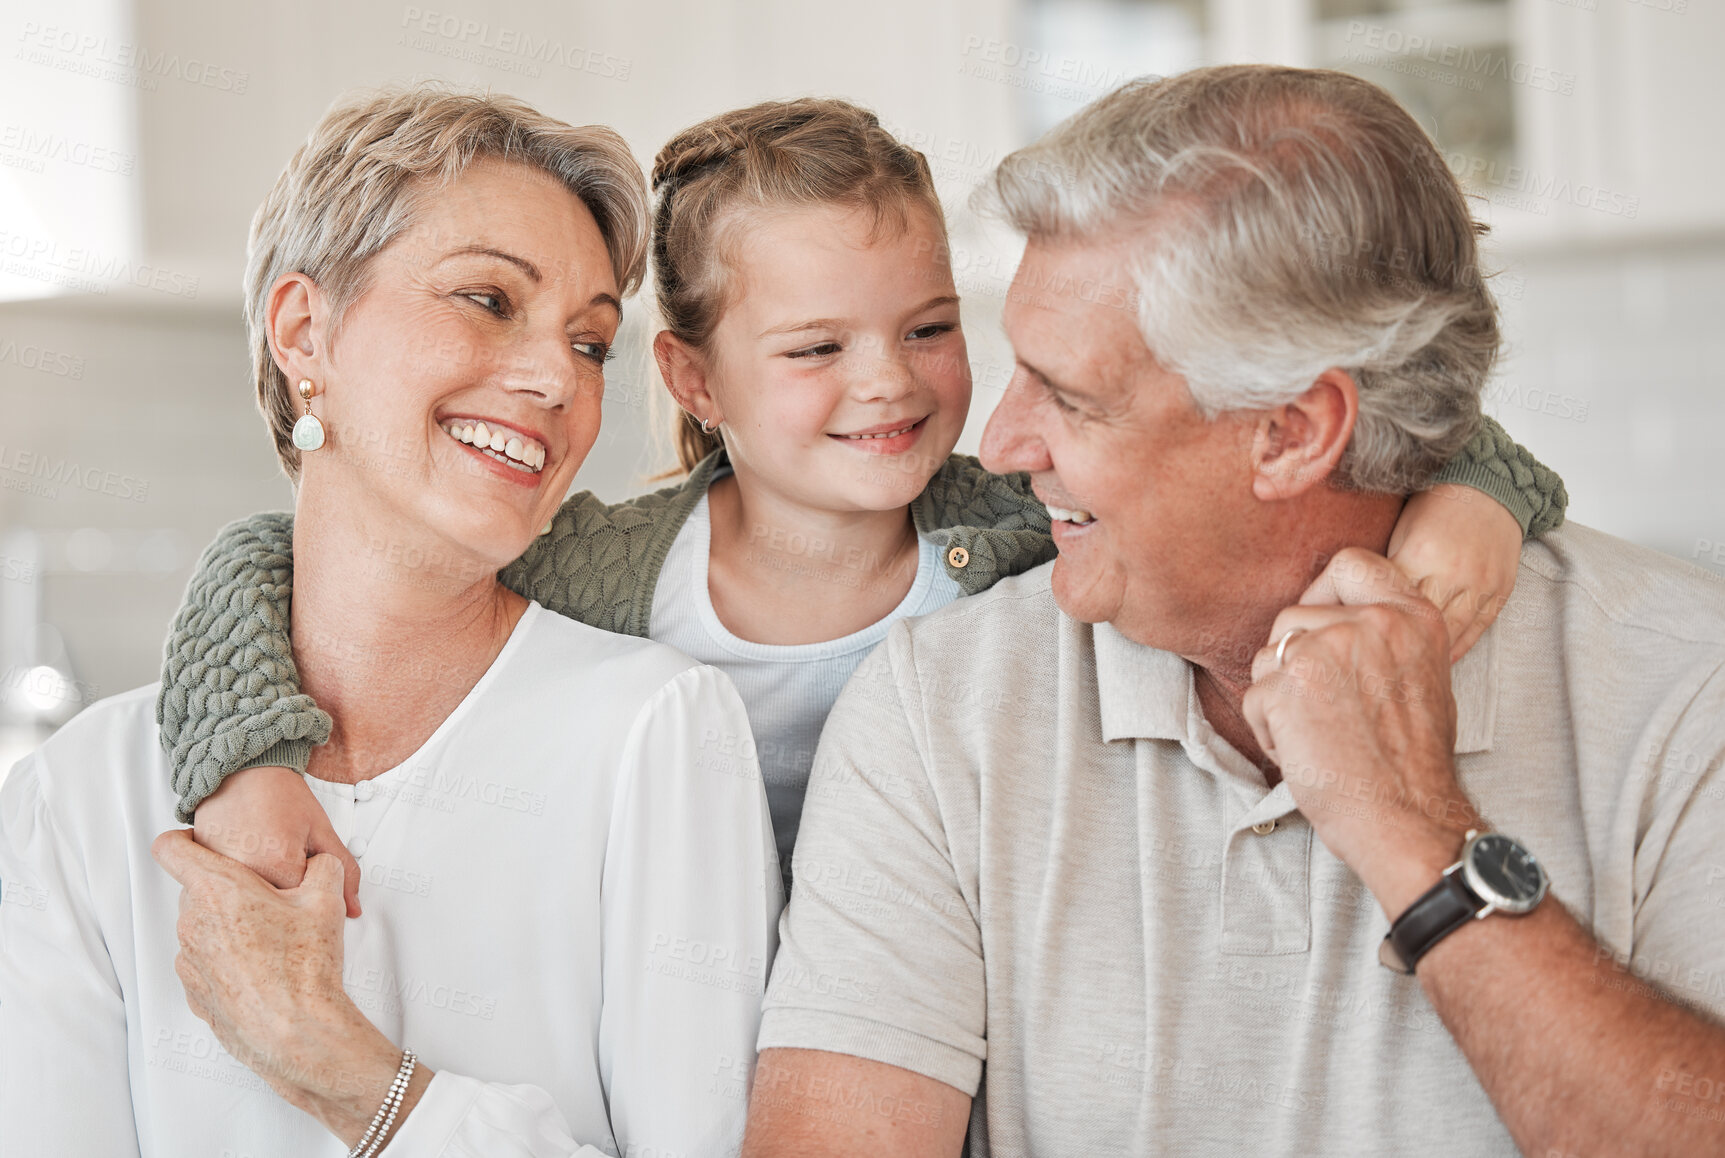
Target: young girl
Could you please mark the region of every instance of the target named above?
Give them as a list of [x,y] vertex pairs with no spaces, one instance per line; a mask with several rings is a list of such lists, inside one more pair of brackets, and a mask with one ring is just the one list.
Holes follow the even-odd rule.
[[[728,112],[678,134],[656,157],[652,259],[664,329],[653,342],[658,365],[682,412],[678,434],[683,483],[616,505],[584,492],[569,498],[539,541],[501,576],[506,585],[555,612],[614,631],[652,637],[727,672],[743,697],[754,736],[711,736],[709,757],[718,771],[752,745],[761,765],[786,886],[798,820],[821,725],[844,682],[896,619],[923,614],[1053,558],[1048,516],[1023,477],[990,476],[973,458],[951,455],[967,415],[971,383],[941,208],[924,156],[885,133],[872,114],[841,101],[804,99]],[[309,852],[333,851],[349,865],[350,912],[357,912],[357,868],[299,777],[319,743],[339,751],[344,736],[297,688],[288,639],[292,518],[266,513],[227,527],[204,558],[170,641],[158,714],[185,820],[194,818],[197,837],[285,886],[297,884]],[[1503,594],[1513,581],[1520,540],[1494,506],[1417,498],[1396,531],[1397,559],[1438,590]],[[1490,422],[1434,482],[1484,489],[1533,536],[1560,524],[1565,497],[1560,482]],[[445,433],[470,445],[489,441],[491,432],[454,423]],[[393,560],[380,544],[378,565],[433,569],[421,560]],[[283,827],[284,800],[297,801],[296,820]]]

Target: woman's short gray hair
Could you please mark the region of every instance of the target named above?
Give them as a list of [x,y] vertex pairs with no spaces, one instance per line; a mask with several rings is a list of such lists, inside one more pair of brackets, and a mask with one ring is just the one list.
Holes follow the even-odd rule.
[[1495,303],[1478,270],[1477,239],[1486,229],[1472,219],[1460,187],[1427,135],[1388,93],[1367,81],[1336,71],[1244,65],[1199,69],[1169,78],[1136,80],[1103,97],[1000,165],[989,193],[1012,224],[1034,240],[1120,239],[1132,248],[1128,266],[1139,329],[1158,362],[1183,376],[1202,413],[1277,407],[1299,396],[1327,368],[1348,370],[1359,386],[1360,414],[1337,481],[1370,491],[1416,490],[1470,438],[1479,423],[1481,392],[1500,344]]
[[311,278],[330,299],[338,328],[342,311],[366,291],[370,260],[410,227],[424,198],[463,174],[475,160],[490,158],[525,164],[554,177],[578,197],[594,215],[622,293],[636,290],[643,276],[650,218],[644,174],[622,137],[606,127],[574,127],[541,114],[513,97],[459,91],[430,81],[412,86],[350,95],[331,107],[289,162],[252,220],[245,277],[246,312],[258,403],[270,426],[279,459],[291,479],[299,477],[299,453],[290,439],[297,403],[267,344],[265,314],[270,287],[284,274],[299,272]]

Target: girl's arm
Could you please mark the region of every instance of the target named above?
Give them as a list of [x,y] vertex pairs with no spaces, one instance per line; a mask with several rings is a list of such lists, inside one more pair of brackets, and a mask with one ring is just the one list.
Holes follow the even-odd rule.
[[[199,842],[247,865],[277,887],[293,887],[302,879],[307,855],[325,851],[339,857],[348,873],[348,911],[357,917],[358,866],[297,774],[304,773],[312,747],[329,739],[331,720],[300,687],[289,634],[293,570],[293,516],[283,511],[255,515],[225,527],[202,556],[168,638],[157,715],[162,744],[168,755],[179,820],[193,824]],[[564,568],[584,569],[586,529],[616,513],[587,492],[571,497],[558,512],[551,534],[540,537],[500,578],[514,590],[556,612],[586,621],[611,609],[566,579]],[[228,785],[235,772],[260,770]]]
[[[1534,538],[1562,524],[1568,498],[1561,479],[1510,438],[1496,421],[1486,416],[1477,435],[1441,470],[1426,489],[1410,497],[1387,545],[1389,558],[1418,583],[1421,593],[1442,609],[1452,644],[1451,662],[1465,654],[1495,620],[1514,588],[1523,541]],[[1482,492],[1496,502],[1481,501]]]

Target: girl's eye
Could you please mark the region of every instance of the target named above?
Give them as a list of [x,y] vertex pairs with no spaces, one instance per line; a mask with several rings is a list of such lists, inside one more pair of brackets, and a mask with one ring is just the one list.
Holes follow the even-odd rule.
[[829,341],[801,349],[788,352],[785,356],[793,358],[822,357],[839,352],[841,348],[838,343]]
[[909,338],[925,340],[938,337],[943,334],[951,332],[957,328],[955,323],[930,323],[917,328],[910,333]]
[[582,356],[595,363],[602,365],[614,356],[610,347],[607,343],[594,341],[590,342],[572,342],[572,349]]

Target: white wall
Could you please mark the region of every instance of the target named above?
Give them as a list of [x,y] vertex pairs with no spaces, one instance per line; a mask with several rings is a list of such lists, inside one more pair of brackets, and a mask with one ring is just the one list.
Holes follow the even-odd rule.
[[[350,87],[432,75],[513,92],[566,119],[616,125],[646,164],[669,133],[708,114],[755,100],[811,93],[853,97],[930,154],[950,206],[978,387],[964,446],[972,446],[1011,363],[996,322],[1013,251],[964,212],[964,197],[1024,132],[1028,70],[995,67],[993,46],[1050,47],[1060,26],[1017,21],[1011,0],[884,0],[870,5],[758,0],[624,4],[468,0],[438,5],[352,0],[256,5],[190,0],[0,0],[0,231],[51,233],[60,262],[0,283],[39,297],[55,272],[101,254],[92,277],[105,292],[0,305],[0,505],[0,538],[23,527],[37,532],[45,570],[21,571],[0,547],[0,593],[27,587],[62,634],[77,676],[101,695],[154,679],[163,631],[197,551],[224,521],[289,500],[251,400],[237,292],[248,216],[284,161],[331,99]],[[1609,180],[1642,198],[1637,228],[1585,211],[1574,229],[1500,219],[1510,353],[1489,404],[1509,428],[1570,480],[1573,517],[1725,571],[1702,544],[1725,542],[1725,360],[1717,319],[1725,305],[1725,157],[1714,122],[1725,91],[1715,59],[1725,7],[1696,0],[1680,15],[1621,0],[1599,0],[1593,12],[1544,0],[1517,0],[1515,23],[1581,80],[1576,101],[1517,109],[1529,126],[1548,126],[1546,164],[1575,176]],[[632,340],[610,372],[605,433],[578,482],[612,498],[642,488],[646,471],[665,462],[649,438],[664,420],[644,357],[645,310],[633,306],[627,324]],[[1295,54],[1306,0],[1218,0],[1209,42],[1263,58]],[[495,52],[488,64],[438,54],[466,51],[460,21],[589,51],[593,72]],[[55,464],[77,463],[96,484],[47,488],[16,464],[18,451]],[[101,493],[107,477],[148,482],[142,500]],[[416,11],[453,16],[452,35],[421,31]],[[130,285],[116,258],[156,278],[157,289]],[[47,27],[73,33],[72,49],[41,46]],[[47,156],[31,153],[28,134],[58,136]],[[144,47],[143,62],[115,63],[122,43]],[[130,174],[110,171],[92,153],[132,161]],[[1079,108],[1083,88],[1056,97]],[[48,65],[15,55],[29,45]]]

